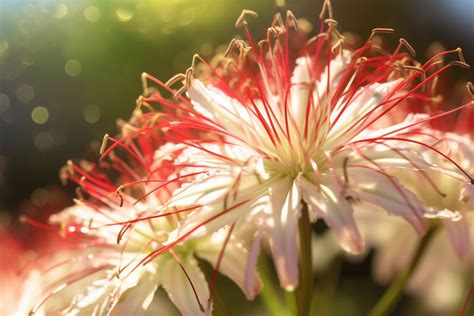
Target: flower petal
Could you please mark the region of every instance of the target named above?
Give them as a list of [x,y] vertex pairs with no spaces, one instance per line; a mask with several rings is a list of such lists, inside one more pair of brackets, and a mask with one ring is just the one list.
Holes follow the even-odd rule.
[[[301,57],[296,60],[296,64],[291,78],[290,103],[290,113],[294,129],[300,135],[304,134],[302,128],[305,124],[305,120],[308,104],[308,98],[312,90],[314,106],[322,107],[327,104],[327,90],[330,89],[329,94],[332,95],[335,91],[334,87],[337,87],[341,79],[343,73],[347,68],[350,63],[351,55],[350,51],[344,50],[342,54],[338,54],[335,58],[331,60],[329,66],[322,73],[318,79],[315,89],[310,87],[311,82],[314,78],[310,78],[310,69],[314,68],[312,61],[309,57]],[[328,72],[331,77],[328,78]]]
[[260,182],[261,178],[255,173],[234,175],[226,174],[204,177],[190,184],[184,185],[181,189],[176,191],[167,207],[186,208],[195,205],[203,205],[198,209],[190,213],[177,229],[171,233],[167,243],[171,243],[176,241],[185,235],[191,238],[205,236],[216,231],[221,228],[234,223],[245,216],[252,208],[252,202],[265,191],[266,185]]
[[[70,305],[61,313],[68,315],[88,314],[93,315],[109,315],[112,309],[114,308],[118,301],[122,292],[129,288],[123,284],[114,276],[115,272],[115,269],[109,269],[94,276],[93,280],[88,286],[87,284],[90,278],[85,278],[75,285],[76,288],[85,287],[84,291],[76,294],[72,299]],[[128,284],[131,286],[136,286],[136,282],[135,284]]]
[[262,233],[261,231],[257,231],[252,240],[249,251],[245,273],[244,292],[247,293],[248,297],[253,297],[254,291],[257,293],[260,291],[260,287],[257,292],[255,286],[256,282],[260,283],[260,278],[256,281],[255,278],[259,276],[256,272],[258,260],[261,250],[261,245]]
[[270,237],[270,244],[275,264],[281,285],[288,290],[292,290],[298,285],[298,246],[297,242],[298,228],[298,219],[300,215],[301,207],[301,195],[296,183],[289,178],[285,178],[276,182],[269,187],[271,208],[268,225],[266,229]]
[[310,211],[314,212],[324,219],[328,226],[332,228],[342,248],[351,253],[359,253],[363,251],[364,247],[364,243],[354,221],[352,207],[346,199],[343,188],[337,179],[329,175],[321,175],[319,185],[315,185],[303,177],[299,177],[299,183],[301,187],[304,201],[308,204]]
[[447,232],[454,249],[459,257],[464,259],[469,257],[471,254],[471,244],[468,223],[464,217],[458,220],[443,219],[443,224]]
[[226,245],[223,254],[222,251],[228,233],[228,229],[222,229],[215,233],[205,241],[201,241],[196,244],[196,255],[210,262],[215,268],[221,254],[222,256],[219,267],[219,271],[234,281],[244,292],[249,300],[253,299],[260,290],[262,286],[261,282],[257,274],[256,269],[252,270],[254,275],[249,278],[253,280],[252,284],[249,287],[246,282],[247,280],[245,271],[250,257],[248,252],[241,243],[231,236]]
[[414,193],[404,187],[395,177],[369,169],[361,168],[360,169],[352,168],[349,174],[350,180],[355,183],[353,191],[356,193],[357,197],[366,202],[371,203],[384,209],[388,212],[396,215],[401,216],[411,224],[419,234],[424,234],[427,228],[424,214],[428,212],[427,208],[423,205]]
[[245,137],[246,131],[255,127],[252,122],[252,117],[243,105],[235,99],[231,98],[220,90],[211,86],[205,86],[204,83],[197,79],[193,79],[187,93],[192,103],[195,110],[206,117],[211,119],[217,125],[222,125],[229,132],[234,135]]
[[158,274],[149,272],[142,275],[137,286],[131,288],[124,292],[123,295],[125,299],[118,302],[113,311],[116,315],[143,315],[151,303],[159,284]]
[[[399,80],[382,83],[374,83],[368,86],[363,87],[358,90],[348,106],[346,106],[346,98],[341,98],[335,109],[331,114],[331,122],[335,123],[332,127],[328,135],[325,145],[325,149],[329,150],[347,142],[349,139],[359,139],[368,137],[366,123],[375,117],[376,114],[384,110],[378,105],[386,98],[388,94],[400,84]],[[365,119],[363,119],[367,115]]]
[[[210,314],[212,307],[206,311],[210,292],[204,274],[198,266],[197,261],[191,254],[180,260],[186,273],[179,267],[177,262],[172,262],[173,258],[168,258],[167,261],[161,261],[159,268],[159,278],[163,287],[171,300],[184,316],[206,315]],[[189,275],[189,281],[185,274]]]

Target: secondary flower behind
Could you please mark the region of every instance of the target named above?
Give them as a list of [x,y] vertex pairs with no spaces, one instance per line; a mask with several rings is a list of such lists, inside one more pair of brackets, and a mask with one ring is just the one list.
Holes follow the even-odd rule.
[[[458,211],[464,216],[458,221],[443,221],[444,229],[438,229],[420,263],[409,282],[407,290],[415,293],[423,298],[424,303],[438,313],[451,314],[459,312],[460,303],[467,294],[468,289],[472,282],[474,254],[474,201],[471,196],[472,185],[465,182],[454,166],[425,148],[415,145],[414,149],[421,154],[434,165],[442,167],[442,172],[426,170],[433,181],[433,185],[426,185],[422,178],[413,177],[409,171],[398,175],[400,181],[412,190],[427,206],[441,210]],[[378,213],[371,206],[362,204],[356,207],[356,220],[369,244],[376,249],[374,269],[375,276],[386,283],[400,270],[404,269],[413,256],[417,245],[420,241],[405,223],[396,218],[389,218]],[[470,172],[474,172],[474,144],[468,135],[461,136],[453,133],[444,133],[436,130],[426,128],[421,130],[425,143],[430,143],[438,149],[443,149],[465,169]]]

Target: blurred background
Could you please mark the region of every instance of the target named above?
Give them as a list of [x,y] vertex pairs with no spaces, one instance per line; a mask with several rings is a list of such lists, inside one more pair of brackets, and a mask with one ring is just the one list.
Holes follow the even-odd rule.
[[[285,8],[279,8],[274,0],[138,0],[134,1],[40,0],[0,0],[0,222],[16,225],[19,213],[40,216],[44,212],[53,211],[68,204],[72,195],[69,188],[58,190],[60,186],[58,171],[70,158],[94,157],[104,133],[116,133],[115,122],[118,118],[128,119],[141,89],[140,74],[145,71],[165,80],[188,67],[194,52],[208,58],[221,49],[240,31],[234,28],[235,20],[244,8],[256,11],[260,18],[249,21],[254,38],[261,38],[276,12],[287,8],[292,10],[298,18],[304,18],[315,26],[319,25],[318,16],[323,0],[286,0]],[[418,53],[418,60],[424,61],[432,50],[440,45],[448,49],[462,47],[467,62],[474,63],[474,0],[405,0],[391,1],[369,0],[333,0],[334,12],[342,31],[355,33],[365,40],[375,26],[396,28],[396,34],[392,36],[394,45],[398,43],[398,36],[407,39]],[[341,284],[340,299],[351,315],[359,315],[376,299],[381,288],[370,281],[370,258],[359,265],[343,265],[343,272],[351,281]],[[450,71],[445,75],[451,88],[445,92],[455,100],[455,90],[466,81],[474,79],[474,71],[470,70]],[[367,300],[354,302],[352,292],[365,293]],[[354,282],[361,278],[365,282]]]

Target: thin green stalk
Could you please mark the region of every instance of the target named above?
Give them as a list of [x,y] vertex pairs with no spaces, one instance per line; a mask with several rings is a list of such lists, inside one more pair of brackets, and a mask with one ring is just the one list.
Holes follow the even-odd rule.
[[220,316],[230,316],[230,314],[227,309],[224,302],[218,292],[216,291],[213,296],[213,315]]
[[271,274],[270,268],[266,257],[262,255],[259,261],[259,273],[262,280],[264,286],[260,294],[260,297],[264,305],[271,315],[280,316],[288,316],[288,312],[285,306],[282,302],[282,296],[279,292],[279,287],[275,285],[272,279]]
[[286,291],[285,294],[285,300],[291,315],[296,315],[298,314],[297,299],[296,295],[296,291]]
[[384,316],[389,314],[399,301],[403,293],[404,288],[415,270],[422,257],[435,233],[436,229],[432,226],[425,236],[421,240],[418,245],[414,255],[411,260],[408,266],[403,270],[399,274],[392,282],[389,287],[373,308],[369,314],[369,316]]
[[306,203],[303,202],[302,213],[299,222],[299,286],[295,291],[297,311],[297,316],[305,316],[309,315],[310,307],[313,294],[313,277],[311,235],[312,235],[311,224],[309,217],[308,207]]
[[326,270],[321,274],[320,278],[317,279],[317,283],[314,290],[313,298],[311,307],[310,311],[310,315],[326,316],[330,314],[334,299],[335,294],[337,289],[343,261],[342,255],[339,255],[333,259]]

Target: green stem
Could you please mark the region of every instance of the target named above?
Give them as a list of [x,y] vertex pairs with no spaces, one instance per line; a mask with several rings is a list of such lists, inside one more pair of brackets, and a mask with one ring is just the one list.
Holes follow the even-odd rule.
[[406,285],[416,268],[434,235],[435,228],[431,227],[425,236],[422,238],[417,247],[415,253],[407,267],[399,273],[399,274],[392,282],[389,287],[373,308],[369,314],[369,316],[384,316],[389,314],[399,301],[403,293],[403,291]]
[[270,315],[281,316],[287,316],[288,314],[284,304],[282,304],[282,297],[279,292],[277,287],[272,280],[271,273],[267,258],[262,255],[259,261],[259,273],[263,283],[263,288],[260,297],[267,310],[270,312]]
[[310,315],[326,316],[330,314],[336,292],[341,271],[343,260],[342,255],[339,255],[333,259],[328,266],[328,268],[323,272],[318,280],[314,290],[313,299],[310,311]]
[[228,316],[230,315],[226,307],[224,302],[218,292],[216,291],[213,296],[213,315],[220,316]]
[[297,302],[296,291],[286,291],[285,293],[285,297],[286,303],[290,312],[290,315],[297,315],[298,312],[297,307]]
[[297,313],[298,316],[305,316],[309,315],[310,307],[313,294],[313,277],[311,235],[312,235],[311,224],[309,217],[308,207],[306,203],[303,202],[302,213],[299,222],[299,285],[295,292],[296,297]]

